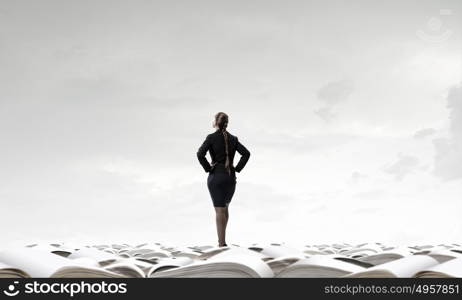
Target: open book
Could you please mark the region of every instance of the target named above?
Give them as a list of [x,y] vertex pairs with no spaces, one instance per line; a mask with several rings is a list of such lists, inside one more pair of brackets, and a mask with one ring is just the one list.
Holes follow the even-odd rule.
[[335,258],[342,257],[337,255],[322,255],[314,256],[304,259],[299,260],[280,271],[275,277],[302,277],[306,278],[325,277],[339,277],[348,274],[365,270],[366,268],[353,263],[343,261]]
[[176,268],[192,264],[196,261],[195,260],[189,257],[173,257],[171,258],[167,258],[156,264],[150,267],[146,274],[148,278],[149,277],[153,276],[154,273]]
[[31,276],[22,270],[14,267],[12,267],[10,266],[0,262],[0,278],[26,278]]
[[379,265],[408,256],[413,254],[413,250],[407,247],[397,247],[391,249],[358,258],[360,261],[372,264],[373,265]]
[[295,257],[304,258],[308,255],[307,254],[302,252],[302,251],[286,246],[282,245],[278,246],[272,245],[261,245],[255,244],[246,248],[249,249],[259,253],[266,256],[268,260],[269,259],[273,259],[278,258],[284,256],[290,256]]
[[262,260],[261,256],[251,254],[250,250],[245,251],[241,251],[237,248],[232,248],[225,251],[221,251],[204,261],[200,261],[195,263],[180,267],[159,272],[153,272],[148,276],[153,277],[221,277],[219,278],[233,277],[231,278],[240,277],[256,278],[263,277],[273,277],[274,274],[270,267]]
[[452,259],[440,264],[439,264],[418,272],[413,277],[420,278],[462,278],[462,258],[458,258]]
[[462,257],[462,253],[458,253],[458,252],[443,248],[435,248],[437,249],[426,250],[420,251],[414,254],[419,255],[427,255],[436,259],[440,264],[458,257]]
[[[38,278],[55,277],[83,277],[87,278],[92,277],[106,277],[110,278],[125,277],[125,276],[104,269],[96,266],[96,262],[89,260],[88,258],[71,260],[53,253],[49,253],[42,249],[26,248],[17,248],[0,251],[0,261],[8,266],[14,266],[15,269],[19,270],[16,275],[24,277],[34,277]],[[5,272],[4,268],[1,273]]]
[[405,278],[413,277],[414,274],[420,270],[428,268],[434,266],[438,264],[437,260],[429,256],[423,255],[412,255],[410,256],[404,257],[390,262],[379,265],[357,272],[343,276],[343,277],[366,278],[378,278],[401,277],[407,277]]
[[16,248],[0,251],[0,274],[10,275],[14,272],[17,276],[26,277],[62,277],[95,278],[145,277],[149,273],[152,268],[153,264],[131,257],[129,258],[119,257],[109,253],[92,248],[82,248],[77,250],[66,257],[61,256],[42,248],[29,248]]

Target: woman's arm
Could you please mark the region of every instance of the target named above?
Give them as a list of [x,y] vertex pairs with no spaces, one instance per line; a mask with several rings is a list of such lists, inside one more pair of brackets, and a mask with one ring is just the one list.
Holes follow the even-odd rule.
[[210,135],[208,135],[203,143],[200,147],[197,152],[197,157],[200,163],[206,172],[210,172],[211,168],[211,166],[206,157],[205,156],[211,145]]
[[237,140],[237,144],[236,148],[237,152],[241,155],[241,157],[238,163],[235,168],[236,173],[237,172],[240,172],[244,167],[249,159],[250,155],[250,153],[248,149],[244,146]]

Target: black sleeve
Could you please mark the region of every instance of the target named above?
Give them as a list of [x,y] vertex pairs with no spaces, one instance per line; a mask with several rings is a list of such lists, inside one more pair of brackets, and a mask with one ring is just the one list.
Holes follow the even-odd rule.
[[241,157],[238,163],[235,168],[236,173],[237,172],[240,172],[244,167],[249,159],[250,155],[250,153],[248,149],[246,149],[237,139],[237,144],[236,148],[237,152],[241,155]]
[[199,161],[199,162],[202,166],[204,168],[205,172],[209,172],[211,170],[211,166],[206,157],[205,156],[211,145],[211,142],[210,135],[208,135],[205,140],[200,147],[197,152],[197,157]]

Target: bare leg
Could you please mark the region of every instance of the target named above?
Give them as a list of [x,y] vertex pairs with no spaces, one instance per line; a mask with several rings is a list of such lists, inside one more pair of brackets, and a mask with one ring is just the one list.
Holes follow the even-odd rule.
[[226,242],[225,241],[226,219],[226,215],[225,213],[226,207],[215,207],[216,215],[216,223],[218,239],[219,246],[223,246]]
[[226,230],[226,229],[229,217],[228,208],[228,204],[229,204],[228,202],[227,207],[226,205],[224,212],[225,210],[225,224],[224,228],[225,226],[225,232]]

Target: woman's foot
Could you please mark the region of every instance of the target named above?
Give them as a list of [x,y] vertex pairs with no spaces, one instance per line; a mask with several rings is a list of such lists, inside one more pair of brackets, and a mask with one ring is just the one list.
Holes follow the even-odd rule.
[[221,245],[219,243],[218,247],[225,247],[229,246],[225,243]]

